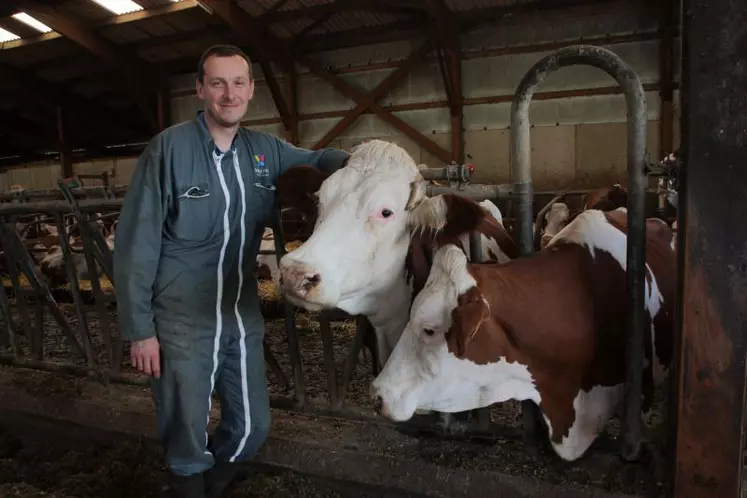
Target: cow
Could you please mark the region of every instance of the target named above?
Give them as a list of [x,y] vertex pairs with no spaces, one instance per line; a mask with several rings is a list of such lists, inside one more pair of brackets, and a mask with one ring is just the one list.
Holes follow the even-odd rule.
[[611,211],[621,207],[627,206],[627,190],[617,183],[612,186],[596,189],[589,192],[583,197],[583,206],[581,210],[575,212],[571,212],[567,204],[560,202],[555,202],[550,206],[545,215],[543,220],[538,220],[537,223],[544,222],[540,245],[537,249],[545,247],[555,235],[561,231],[565,226],[582,212],[591,209],[595,209],[603,211]]
[[[627,323],[626,268],[627,223],[625,207],[611,211],[587,210],[579,214],[542,250],[502,265],[469,263],[462,250],[450,244],[438,248],[424,289],[415,297],[407,326],[383,370],[370,385],[376,412],[394,421],[408,421],[417,409],[453,412],[474,409],[509,400],[530,400],[539,406],[553,450],[564,460],[572,461],[582,457],[613,414],[620,411],[624,394]],[[675,255],[670,247],[671,229],[659,219],[646,220],[645,342],[643,412],[650,411],[654,387],[666,378],[672,355],[673,317],[676,277]],[[440,224],[461,223],[457,215],[442,211]]]
[[560,202],[556,202],[551,204],[544,217],[545,225],[543,229],[539,249],[544,248],[550,241],[570,220],[570,211],[566,203]]
[[[66,271],[65,265],[64,254],[58,238],[56,242],[47,248],[45,256],[40,260],[39,267],[41,274],[47,278],[50,285],[54,287],[64,285],[69,282]],[[78,280],[92,280],[89,270],[84,251],[83,240],[78,236],[70,236],[68,240],[71,261]],[[112,231],[105,239],[108,249],[114,252],[115,238],[115,233]],[[99,278],[103,272],[103,268],[95,261],[96,273],[96,278]]]
[[425,182],[415,161],[404,149],[395,144],[380,140],[372,140],[355,146],[346,165],[329,176],[310,166],[297,166],[289,169],[277,180],[279,203],[292,206],[305,215],[305,219],[314,223],[312,233],[304,243],[281,258],[279,266],[282,295],[293,305],[312,312],[338,308],[349,314],[366,316],[376,333],[378,365],[383,367],[407,322],[412,298],[427,277],[429,268],[427,253],[445,240],[451,240],[469,251],[469,233],[475,230],[482,235],[482,245],[489,248],[495,259],[505,262],[518,256],[516,245],[499,220],[491,213],[498,211],[497,207],[474,203],[468,207],[478,211],[462,213],[466,223],[459,225],[451,224],[448,230],[433,224],[432,220],[441,220],[455,196],[448,194],[427,199]]

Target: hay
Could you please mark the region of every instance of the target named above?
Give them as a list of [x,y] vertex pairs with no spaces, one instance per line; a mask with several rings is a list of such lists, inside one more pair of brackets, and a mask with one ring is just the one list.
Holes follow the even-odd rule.
[[[99,283],[102,293],[114,293],[114,288],[110,280],[105,276],[101,276],[99,279]],[[92,285],[90,280],[80,279],[79,282],[79,288],[81,291],[92,292]],[[66,290],[71,290],[71,285],[69,282],[62,287]]]
[[[19,276],[19,283],[22,288],[31,288],[31,284],[25,274],[21,273]],[[12,282],[9,276],[3,276],[3,286],[7,288],[13,288]]]
[[266,301],[273,301],[275,302],[283,300],[279,290],[274,281],[270,280],[260,280],[258,283],[258,294],[261,300]]
[[285,245],[286,252],[290,252],[298,248],[303,242],[298,240],[294,240],[294,241],[287,242]]

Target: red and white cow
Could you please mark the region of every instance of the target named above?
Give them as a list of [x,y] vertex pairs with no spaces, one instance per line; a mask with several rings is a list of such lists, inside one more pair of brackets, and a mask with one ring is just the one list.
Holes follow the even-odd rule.
[[[381,373],[372,384],[373,402],[381,414],[398,422],[410,419],[416,409],[455,412],[484,407],[512,399],[533,401],[540,407],[554,451],[565,460],[575,460],[583,455],[612,415],[620,409],[624,394],[626,345],[626,209],[622,208],[612,211],[588,210],[579,214],[545,249],[502,265],[469,263],[462,251],[450,244],[437,250],[425,288],[415,298],[407,327]],[[647,224],[645,308],[647,314],[644,365],[644,412],[650,408],[654,386],[664,380],[671,358],[676,272],[675,254],[670,247],[671,229],[659,219],[648,219]],[[433,224],[461,223],[457,215],[443,211]]]
[[584,196],[582,209],[572,213],[567,204],[561,202],[557,202],[552,205],[546,214],[544,219],[545,225],[543,228],[540,248],[545,247],[552,239],[559,232],[581,212],[591,209],[595,209],[603,211],[611,211],[621,207],[627,206],[627,191],[619,184],[615,184],[611,187],[608,187],[596,189],[589,192]]
[[[384,365],[407,323],[413,294],[427,277],[429,265],[424,255],[434,243],[433,233],[422,229],[434,229],[437,235],[436,246],[446,240],[461,241],[464,251],[469,251],[469,233],[474,230],[480,231],[485,255],[504,263],[518,255],[516,246],[498,218],[500,213],[495,205],[471,203],[471,208],[478,211],[465,213],[463,225],[450,224],[447,230],[432,221],[443,219],[453,196],[426,197],[426,184],[415,161],[404,149],[395,144],[380,140],[372,140],[355,146],[346,165],[328,177],[317,169],[307,166],[292,167],[278,179],[277,188],[281,205],[291,205],[315,223],[313,231],[307,240],[280,260],[281,292],[290,303],[309,311],[338,308],[352,315],[365,315],[375,330],[379,365]],[[415,281],[410,281],[408,273],[414,273]]]

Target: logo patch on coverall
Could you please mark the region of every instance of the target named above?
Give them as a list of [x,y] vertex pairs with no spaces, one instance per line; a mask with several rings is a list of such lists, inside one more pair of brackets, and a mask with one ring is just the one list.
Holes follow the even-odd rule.
[[265,159],[266,159],[264,154],[255,154],[254,157],[256,164],[254,168],[255,175],[263,177],[265,176],[269,176],[269,172],[265,165]]
[[265,160],[266,159],[264,154],[254,154],[254,158],[256,163],[254,169],[255,176],[258,181],[255,181],[254,186],[269,190],[275,190],[274,185],[269,184],[269,176],[270,176],[268,168],[266,167]]

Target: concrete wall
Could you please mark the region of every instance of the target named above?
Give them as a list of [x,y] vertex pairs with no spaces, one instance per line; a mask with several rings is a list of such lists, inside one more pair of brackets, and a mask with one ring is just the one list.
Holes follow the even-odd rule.
[[[477,165],[476,182],[503,183],[511,181],[509,170],[509,136],[510,98],[524,73],[539,59],[556,48],[552,43],[592,43],[611,49],[630,64],[650,91],[646,92],[648,118],[647,149],[652,158],[659,158],[659,42],[652,33],[657,30],[658,13],[655,7],[622,3],[613,6],[577,8],[562,12],[517,16],[465,34],[460,41],[464,55],[463,73],[465,161]],[[536,190],[596,187],[625,181],[626,113],[623,95],[589,95],[585,90],[616,86],[614,80],[601,70],[580,66],[562,68],[545,79],[530,109],[533,178]],[[397,87],[378,102],[383,106],[411,106],[394,114],[449,151],[452,131],[438,62],[432,57],[417,66]],[[315,55],[325,66],[361,90],[371,90],[422,42],[413,40],[346,49]],[[300,145],[310,148],[356,104],[299,65],[298,97]],[[376,137],[400,143],[418,161],[434,166],[441,162],[400,132],[372,114],[364,114],[328,146],[347,149],[363,139]],[[254,66],[258,86],[245,118],[247,126],[281,136],[285,133],[258,64]],[[194,74],[173,79],[172,123],[191,119],[202,105],[194,93]],[[116,183],[126,183],[131,175],[133,159],[76,165],[76,171],[113,170]],[[675,148],[680,140],[676,123],[674,133]],[[675,91],[675,123],[679,121],[677,99]],[[675,81],[679,80],[679,66],[675,63]],[[27,180],[33,183],[37,177],[27,172]],[[574,91],[574,96],[554,93]],[[281,86],[285,75],[279,74]]]

